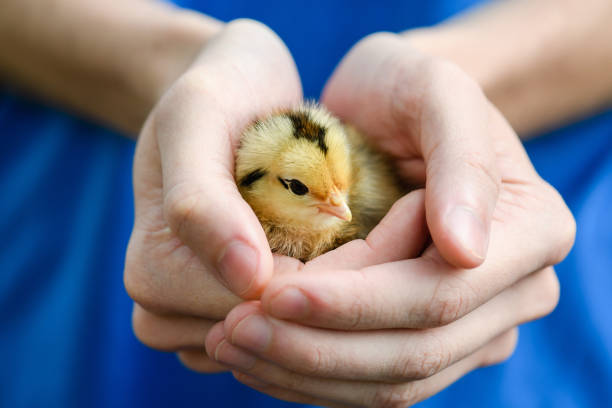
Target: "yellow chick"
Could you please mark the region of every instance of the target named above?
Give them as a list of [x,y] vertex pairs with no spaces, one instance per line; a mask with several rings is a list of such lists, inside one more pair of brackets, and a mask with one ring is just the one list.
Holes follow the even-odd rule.
[[263,226],[272,251],[307,261],[346,242],[358,238],[365,238],[371,229],[378,223],[404,191],[385,157],[370,148],[362,136],[353,128],[342,123],[321,106],[314,104],[305,104],[295,109],[280,112],[256,121],[243,132],[236,159],[236,181],[243,198],[249,203]]

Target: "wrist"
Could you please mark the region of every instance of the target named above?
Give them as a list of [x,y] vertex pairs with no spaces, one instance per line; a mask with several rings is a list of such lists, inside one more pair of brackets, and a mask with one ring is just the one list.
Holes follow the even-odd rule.
[[177,9],[172,11],[155,34],[144,45],[144,49],[140,50],[140,60],[129,68],[128,80],[134,88],[134,92],[138,95],[148,113],[166,91],[192,64],[211,38],[215,36],[224,26],[223,23],[198,13],[181,9]]
[[213,37],[224,27],[223,23],[198,13],[187,10],[177,9],[164,25],[157,36],[147,44],[147,48],[143,53],[145,64],[139,64],[139,68],[145,67],[146,73],[145,77],[138,68],[132,74],[134,83],[138,85],[151,108],[172,84],[184,73],[195,60],[207,43]]
[[589,8],[584,8],[582,2],[574,0],[559,2],[545,0],[537,2],[522,1],[510,2],[496,2],[432,27],[408,31],[402,35],[415,48],[427,54],[450,60],[460,67],[479,84],[489,99],[504,115],[518,133],[524,136],[558,125],[595,109],[609,99],[612,82],[605,71],[612,60],[608,47],[602,46],[612,31],[607,23],[612,12],[609,1],[593,1]]
[[44,99],[63,106],[130,135],[135,135],[160,95],[189,64],[208,40],[222,27],[222,23],[197,13],[184,10],[160,1],[132,1],[110,0],[106,2],[77,2],[70,0],[57,0],[50,8],[46,0],[33,0],[26,2],[6,0],[7,13],[0,13],[0,75],[5,79]]
[[525,62],[517,58],[507,59],[503,53],[497,52],[495,46],[491,47],[487,41],[482,41],[483,33],[479,34],[466,27],[452,25],[448,26],[441,25],[428,28],[422,28],[409,31],[402,34],[412,47],[425,54],[450,61],[457,65],[467,74],[477,82],[489,98],[496,93],[498,89],[503,88],[503,84],[509,82],[512,76],[524,69],[521,65]]

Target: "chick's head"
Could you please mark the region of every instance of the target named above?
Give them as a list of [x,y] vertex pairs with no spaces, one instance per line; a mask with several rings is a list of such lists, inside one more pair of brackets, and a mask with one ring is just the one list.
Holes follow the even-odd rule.
[[311,104],[294,110],[279,113],[256,122],[243,133],[236,161],[236,177],[241,193],[260,219],[293,227],[321,230],[340,226],[343,222],[350,221],[352,216],[347,202],[351,181],[350,149],[343,125],[322,108]]

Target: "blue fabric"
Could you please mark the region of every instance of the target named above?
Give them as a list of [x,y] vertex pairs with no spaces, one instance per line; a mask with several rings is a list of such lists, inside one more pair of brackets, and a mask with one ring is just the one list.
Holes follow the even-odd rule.
[[[131,302],[123,290],[122,273],[124,254],[133,220],[131,188],[131,163],[134,144],[111,132],[57,110],[26,99],[5,89],[0,91],[0,231],[4,241],[0,255],[0,407],[65,407],[96,406],[131,407],[200,406],[289,407],[237,384],[229,375],[202,376],[184,370],[173,355],[149,350],[135,339],[131,331]],[[612,200],[612,111],[544,136],[528,144],[528,151],[540,174],[561,192],[578,220],[577,242],[569,257],[557,269],[562,285],[562,298],[556,311],[549,317],[522,327],[518,350],[507,364],[476,371],[420,406],[427,407],[601,407],[612,403],[612,325],[610,321],[612,278],[612,224],[609,204]],[[467,0],[389,1],[384,6],[368,1],[190,1],[178,2],[224,20],[247,16],[267,23],[286,41],[297,62],[307,97],[318,97],[323,84],[342,55],[362,36],[380,30],[395,31],[432,24],[476,2]]]

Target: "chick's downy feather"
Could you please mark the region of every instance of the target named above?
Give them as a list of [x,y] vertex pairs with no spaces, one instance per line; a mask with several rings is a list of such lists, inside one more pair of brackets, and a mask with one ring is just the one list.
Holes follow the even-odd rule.
[[368,233],[382,218],[397,199],[401,196],[403,189],[384,155],[374,151],[354,128],[343,124],[322,107],[315,104],[306,104],[292,110],[279,112],[255,122],[243,132],[236,159],[236,180],[243,198],[248,202],[261,222],[272,251],[306,261],[353,239],[366,237]]

